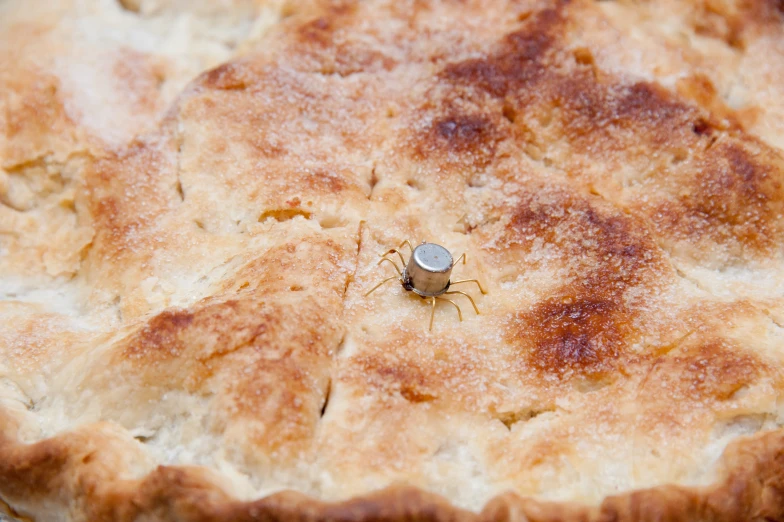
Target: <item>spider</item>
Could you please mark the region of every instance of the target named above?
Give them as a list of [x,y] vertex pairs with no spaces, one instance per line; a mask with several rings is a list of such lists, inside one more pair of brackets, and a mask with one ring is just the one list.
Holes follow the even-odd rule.
[[[450,281],[451,269],[462,260],[465,265],[466,257],[465,253],[461,254],[454,264],[452,256],[447,249],[437,244],[424,242],[413,248],[409,240],[405,240],[397,248],[393,248],[382,254],[378,265],[386,261],[394,267],[398,275],[384,279],[366,293],[366,297],[387,282],[397,278],[406,291],[412,291],[424,299],[429,299],[431,303],[431,310],[429,328],[432,332],[436,301],[447,301],[456,308],[460,322],[462,319],[462,313],[460,307],[452,300],[441,295],[459,294],[468,298],[472,305],[477,315],[480,313],[472,297],[467,293],[456,290],[450,290],[451,286],[467,283],[476,283],[482,295],[487,293],[477,279],[468,279],[456,281]],[[400,250],[405,244],[412,251],[407,263]],[[397,266],[396,262],[388,257],[393,254],[397,254],[403,265],[402,269]]]

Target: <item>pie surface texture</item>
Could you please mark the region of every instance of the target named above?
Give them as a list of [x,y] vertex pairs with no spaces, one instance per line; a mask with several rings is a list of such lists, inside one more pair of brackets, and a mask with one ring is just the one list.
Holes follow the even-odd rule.
[[[303,2],[106,0],[38,2],[6,0],[0,11],[0,511],[34,521],[403,520],[784,520],[784,5],[779,1],[431,1]],[[468,258],[453,271],[453,279],[480,278],[488,293],[464,284],[482,314],[457,294],[464,321],[448,303],[439,303],[429,332],[429,304],[393,280],[366,297],[373,285],[395,273],[378,255],[405,240],[434,242]]]

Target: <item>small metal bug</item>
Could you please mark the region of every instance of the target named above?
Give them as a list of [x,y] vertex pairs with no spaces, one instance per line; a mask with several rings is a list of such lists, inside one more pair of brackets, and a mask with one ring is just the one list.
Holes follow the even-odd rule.
[[[405,290],[412,291],[424,299],[429,299],[431,303],[430,330],[432,330],[436,301],[445,301],[455,306],[460,321],[462,321],[462,313],[460,307],[452,300],[441,296],[445,295],[459,294],[468,298],[477,314],[480,313],[472,297],[467,293],[456,290],[449,290],[452,286],[465,283],[476,283],[482,294],[487,294],[477,279],[468,279],[456,281],[450,281],[452,268],[462,260],[465,265],[466,257],[465,253],[458,257],[457,261],[453,263],[452,255],[447,249],[437,244],[424,242],[414,249],[409,241],[405,240],[396,248],[391,249],[381,255],[378,265],[386,261],[394,267],[398,275],[384,279],[366,293],[366,297],[385,283],[397,278]],[[407,263],[400,250],[405,244],[410,248],[411,254]],[[397,253],[403,265],[402,269],[398,267],[394,260],[386,257]]]

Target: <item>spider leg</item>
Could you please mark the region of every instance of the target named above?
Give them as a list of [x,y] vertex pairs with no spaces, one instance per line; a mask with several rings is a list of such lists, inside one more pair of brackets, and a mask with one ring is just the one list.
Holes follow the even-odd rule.
[[390,277],[385,279],[380,282],[365,294],[366,297],[385,283],[394,279],[395,279],[399,278],[396,276],[392,276]]
[[413,248],[409,240],[407,239],[406,238],[398,247],[398,249],[402,248],[406,244],[413,253]]
[[391,254],[396,253],[397,253],[404,267],[406,264],[406,262],[401,252],[397,249],[391,249],[386,252],[379,257],[384,257]]
[[474,301],[472,297],[468,294],[464,292],[460,291],[448,291],[444,293],[447,294],[460,294],[468,298],[472,305],[477,315],[481,314],[480,313],[479,310]]
[[456,308],[458,315],[460,321],[462,322],[463,318],[462,317],[462,313],[460,308],[455,302],[450,299],[445,298],[441,297],[436,297],[437,300],[445,301],[450,303],[451,304]]
[[379,265],[383,262],[386,261],[392,264],[399,275],[402,277],[402,272],[400,268],[398,267],[394,261],[388,258],[384,257],[379,261],[377,265]]
[[463,280],[455,281],[450,283],[450,286],[457,285],[455,284],[469,283],[471,282],[476,283],[480,290],[482,294],[487,294],[487,293],[482,286],[480,282],[476,279],[466,279],[468,280]]
[[431,297],[431,314],[430,321],[429,330],[432,331],[433,322],[436,303],[436,299],[435,297]]

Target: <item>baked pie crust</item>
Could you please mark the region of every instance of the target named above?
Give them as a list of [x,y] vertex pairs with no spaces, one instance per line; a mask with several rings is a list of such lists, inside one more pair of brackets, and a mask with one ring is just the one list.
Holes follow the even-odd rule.
[[[0,507],[24,521],[148,521],[307,520],[723,521],[784,519],[784,267],[784,8],[779,0],[618,1],[512,0],[302,1],[61,0],[35,3],[9,0],[0,7]],[[377,256],[405,239],[428,240],[469,257],[453,274],[481,278],[488,295],[472,292],[482,315],[439,307],[430,333],[428,304],[396,284],[363,294],[391,271]]]

